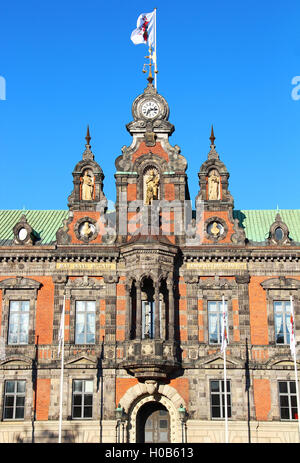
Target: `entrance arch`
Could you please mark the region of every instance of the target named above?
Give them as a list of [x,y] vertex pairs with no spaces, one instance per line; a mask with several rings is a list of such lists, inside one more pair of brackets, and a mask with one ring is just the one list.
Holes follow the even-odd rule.
[[153,401],[145,404],[140,408],[137,414],[136,421],[136,443],[170,443],[170,416],[168,411],[165,406],[159,402]]
[[167,384],[159,384],[155,381],[146,381],[145,383],[140,382],[127,390],[120,400],[120,405],[124,410],[128,417],[127,426],[127,442],[132,443],[137,443],[137,415],[141,407],[145,404],[151,402],[157,402],[163,405],[167,410],[169,414],[170,424],[170,443],[179,443],[182,441],[181,424],[178,412],[180,405],[183,405],[187,409],[187,405],[183,397],[179,394],[177,390]]

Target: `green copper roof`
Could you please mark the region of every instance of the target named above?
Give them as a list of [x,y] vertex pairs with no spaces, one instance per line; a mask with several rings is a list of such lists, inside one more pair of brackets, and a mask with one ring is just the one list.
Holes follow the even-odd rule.
[[0,245],[4,246],[11,244],[13,237],[13,228],[19,221],[22,215],[25,215],[28,223],[40,237],[39,244],[43,244],[45,245],[53,243],[56,239],[56,232],[63,224],[63,220],[68,217],[69,211],[63,210],[0,210]]
[[300,242],[300,210],[235,210],[233,213],[234,218],[238,218],[241,226],[245,229],[246,236],[250,241],[260,242],[264,241],[268,238],[270,226],[275,222],[275,218],[278,212],[279,213],[283,222],[286,224],[289,229],[289,237],[296,242]]
[[[63,224],[63,220],[68,217],[70,211],[64,210],[0,210],[0,245],[4,246],[12,244],[13,234],[13,226],[18,223],[22,215],[26,216],[27,221],[38,235],[40,239],[38,243],[46,245],[56,241],[56,232]],[[276,215],[279,211],[282,221],[288,226],[290,233],[290,238],[296,242],[300,242],[300,210],[233,210],[233,216],[238,219],[240,224],[244,229],[248,240],[256,242],[264,242],[268,236],[270,227],[274,223]]]

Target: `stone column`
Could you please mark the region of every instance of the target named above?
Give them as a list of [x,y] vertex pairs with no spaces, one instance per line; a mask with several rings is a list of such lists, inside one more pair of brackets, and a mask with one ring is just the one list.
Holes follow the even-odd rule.
[[105,303],[105,343],[115,343],[116,339],[116,298],[117,300],[116,292],[116,288],[119,277],[116,275],[104,275],[104,280],[106,288]]
[[185,275],[184,279],[185,279],[187,294],[186,292],[187,302],[187,322],[188,340],[191,341],[198,342],[199,337],[198,336],[198,300],[197,295],[198,283],[199,277],[194,275]]
[[126,340],[130,340],[131,329],[132,321],[132,300],[130,295],[131,287],[131,286],[128,282],[125,286],[126,294],[126,306],[125,325],[125,338]]
[[136,286],[136,339],[141,339],[142,337],[142,312],[141,293],[141,283],[137,281]]
[[168,311],[169,309],[168,324],[168,339],[171,341],[175,340],[174,339],[174,326],[175,320],[174,293],[174,288],[173,281],[168,279],[167,284],[168,296],[169,304]]
[[155,331],[154,335],[155,339],[160,339],[160,307],[159,288],[159,282],[155,284],[155,292],[154,296],[155,304],[155,312],[154,319],[155,327]]

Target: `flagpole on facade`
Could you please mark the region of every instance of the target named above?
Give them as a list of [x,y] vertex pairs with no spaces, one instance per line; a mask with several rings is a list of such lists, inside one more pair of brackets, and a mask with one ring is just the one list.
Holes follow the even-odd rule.
[[298,438],[300,443],[300,428],[299,407],[299,401],[298,374],[297,370],[296,353],[296,347],[295,318],[294,311],[293,296],[290,296],[291,312],[292,317],[291,330],[290,336],[294,339],[290,340],[291,347],[293,343],[292,351],[294,362],[295,377],[296,393],[297,406],[298,428]]
[[65,294],[64,296],[62,314],[59,337],[59,352],[60,350],[60,345],[61,347],[61,365],[60,386],[60,397],[59,418],[59,437],[58,442],[61,443],[62,427],[62,419],[63,397],[63,389],[64,367],[64,337],[65,315]]
[[155,87],[157,90],[157,43],[156,39],[157,23],[157,8],[154,8],[155,13],[155,17],[154,28],[155,28],[154,33],[155,51],[155,67],[154,71],[155,79]]
[[227,335],[225,315],[225,299],[223,294],[222,299],[223,311],[223,344],[224,342],[223,349],[224,369],[224,398],[225,418],[225,442],[228,443],[228,419],[227,400],[227,381],[226,360],[226,348],[227,340],[224,339]]

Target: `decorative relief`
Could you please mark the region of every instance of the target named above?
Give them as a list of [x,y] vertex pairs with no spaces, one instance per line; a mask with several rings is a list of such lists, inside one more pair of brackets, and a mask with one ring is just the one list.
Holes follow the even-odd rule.
[[204,224],[205,236],[208,240],[212,240],[215,242],[225,239],[226,236],[228,232],[228,227],[225,221],[219,217],[215,216],[214,216],[207,219]]
[[160,179],[159,174],[156,168],[152,167],[148,168],[144,175],[144,201],[145,205],[149,205],[151,204],[153,200],[158,200],[159,198],[159,193]]
[[90,217],[86,216],[78,220],[74,227],[74,231],[77,238],[82,241],[86,243],[92,241],[96,238],[98,234],[97,229],[97,222],[93,219]]

